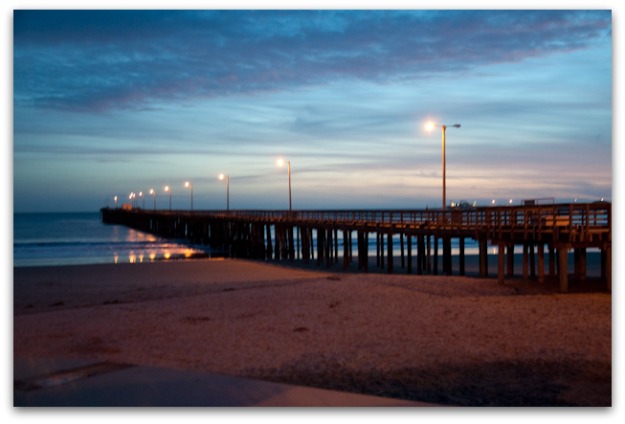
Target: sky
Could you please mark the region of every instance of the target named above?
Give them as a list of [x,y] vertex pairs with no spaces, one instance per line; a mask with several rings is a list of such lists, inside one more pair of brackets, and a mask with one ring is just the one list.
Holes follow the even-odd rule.
[[[279,156],[290,162],[293,209],[399,208],[440,208],[442,194],[441,125],[446,125],[446,181],[448,202],[466,200],[480,205],[518,203],[524,199],[553,198],[558,202],[612,200],[613,101],[612,12],[605,10],[240,10],[15,10],[13,16],[13,211],[94,211],[128,201],[130,192],[144,193],[137,206],[169,208],[169,185],[173,209],[194,209],[226,209],[226,187],[219,174],[230,176],[230,209],[287,209],[289,200],[287,169],[275,166]],[[428,119],[438,124],[433,132],[423,130]],[[194,190],[183,187],[190,180]],[[157,197],[146,194],[153,188]]]

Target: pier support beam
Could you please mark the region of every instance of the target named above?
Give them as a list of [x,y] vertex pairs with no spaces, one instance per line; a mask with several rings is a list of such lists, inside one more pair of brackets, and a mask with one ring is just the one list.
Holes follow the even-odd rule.
[[459,275],[464,276],[465,274],[465,238],[460,236],[459,241]]
[[329,247],[330,249],[330,255],[329,255],[331,259],[329,264],[327,265],[329,266],[334,265],[332,264],[338,263],[338,230],[336,229],[330,229],[331,237],[331,243]]
[[369,268],[369,233],[367,232],[363,232],[363,263],[365,272],[368,272]]
[[407,235],[407,273],[410,274],[412,273],[412,237],[409,235]]
[[611,285],[612,279],[612,263],[611,246],[608,245],[601,249],[601,273],[602,279],[606,280],[608,292],[611,292],[612,284]]
[[488,252],[487,239],[484,237],[479,239],[478,243],[479,245],[479,275],[484,278],[488,277]]
[[439,238],[436,236],[434,236],[434,250],[433,255],[434,253],[432,272],[434,275],[438,275],[438,250]]
[[357,232],[358,256],[358,269],[368,272],[368,233],[361,231]]
[[560,289],[560,292],[564,293],[568,292],[568,253],[569,245],[565,244],[558,247],[558,265]]
[[326,234],[325,257],[326,261],[326,267],[330,267],[332,263],[333,259],[332,260],[333,252],[333,230],[331,229],[327,229],[325,230]]
[[513,243],[507,245],[507,276],[509,277],[513,277],[514,275],[514,249],[515,247]]
[[426,237],[426,258],[425,269],[429,275],[432,271],[432,255],[430,243],[430,236],[429,233]]
[[295,251],[296,253],[294,238],[294,228],[290,225],[286,228],[287,232],[288,254],[288,259],[292,261],[295,259]]
[[443,273],[446,275],[452,275],[452,266],[451,243],[451,239],[448,235],[442,238],[443,246]]
[[555,273],[555,262],[556,264],[555,255],[555,248],[551,245],[550,244],[548,253],[549,255],[549,275],[554,277]]
[[380,260],[379,263],[380,268],[383,269],[385,268],[385,259],[384,254],[385,256],[384,249],[384,237],[383,233],[379,232],[378,235],[379,255]]
[[544,244],[539,242],[538,247],[538,282],[543,284],[544,280],[545,269],[544,264]]
[[522,253],[523,279],[526,280],[529,278],[529,254],[528,247],[527,243],[524,243],[522,249]]
[[399,234],[400,240],[400,249],[401,263],[401,267],[402,269],[405,268],[405,258],[404,239],[404,234],[402,233]]
[[503,284],[505,279],[505,249],[506,247],[504,243],[500,242],[498,245],[498,282],[499,284]]
[[390,231],[387,236],[388,238],[388,242],[387,246],[388,252],[388,259],[387,257],[388,265],[388,273],[390,274],[394,272],[393,267],[394,269],[393,250],[393,243],[392,239],[393,235]]
[[422,275],[423,271],[426,266],[425,243],[423,235],[418,235],[417,240],[417,274]]
[[[274,252],[274,242],[272,234],[272,226],[271,224],[267,224],[266,229],[266,259],[269,260],[273,260],[275,257]],[[274,229],[274,233],[275,235],[275,231]]]
[[345,269],[349,268],[350,262],[350,251],[349,247],[351,243],[351,236],[350,238],[351,233],[345,228],[343,230],[343,269]]
[[326,233],[325,229],[321,228],[317,228],[317,264],[319,267],[322,263],[325,257],[325,243],[326,245],[325,237],[325,233]]
[[536,278],[536,269],[535,248],[535,243],[531,242],[530,244],[529,242],[529,251],[530,271],[530,278]]

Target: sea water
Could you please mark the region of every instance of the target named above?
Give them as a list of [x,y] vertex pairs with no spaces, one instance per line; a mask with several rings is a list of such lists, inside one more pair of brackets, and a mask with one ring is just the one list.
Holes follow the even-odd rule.
[[13,251],[14,259],[13,263],[15,267],[32,266],[146,262],[162,260],[186,258],[205,255],[205,251],[199,248],[185,245],[180,242],[163,239],[156,236],[118,225],[102,224],[99,211],[91,213],[15,213],[13,231],[14,247]]

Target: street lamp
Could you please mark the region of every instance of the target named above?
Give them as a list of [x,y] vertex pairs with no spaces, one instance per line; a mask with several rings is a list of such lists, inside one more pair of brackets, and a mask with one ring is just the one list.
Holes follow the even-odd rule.
[[164,189],[164,191],[169,193],[169,210],[173,209],[172,208],[172,191],[170,187],[169,186],[165,186]]
[[[291,160],[287,161],[288,179],[289,200],[289,212],[293,211],[292,210],[292,206],[291,187],[291,166],[290,161]],[[278,167],[280,167],[284,166],[285,161],[281,158],[279,158],[276,163]]]
[[136,196],[134,192],[131,192],[128,197],[131,202],[131,205],[134,210],[135,207],[135,200]]
[[223,181],[225,178],[226,182],[227,200],[227,212],[229,212],[229,176],[222,173],[219,176],[219,180]]
[[116,194],[114,197],[114,203],[116,209],[117,207],[118,196]]
[[139,192],[138,196],[142,199],[142,209],[145,209],[145,198],[143,192]]
[[[447,125],[441,125],[442,135],[442,209],[446,211],[446,133]],[[426,131],[432,131],[435,127],[435,123],[430,121],[426,125]],[[459,128],[462,126],[459,124],[455,124],[450,126],[453,128]]]
[[155,211],[156,207],[156,189],[155,191],[152,187],[149,191],[150,192],[148,193],[153,195],[153,208]]
[[187,180],[184,184],[184,185],[186,188],[190,188],[190,197],[191,211],[193,211],[193,185],[188,181]]

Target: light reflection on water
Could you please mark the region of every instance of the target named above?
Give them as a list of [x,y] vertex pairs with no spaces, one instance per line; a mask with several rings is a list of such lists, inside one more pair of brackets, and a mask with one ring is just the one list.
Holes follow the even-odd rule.
[[13,262],[14,266],[45,266],[112,263],[137,263],[184,259],[206,256],[208,251],[200,247],[196,248],[118,225],[106,225],[101,223],[99,213],[53,213],[51,214],[14,214],[14,237]]

